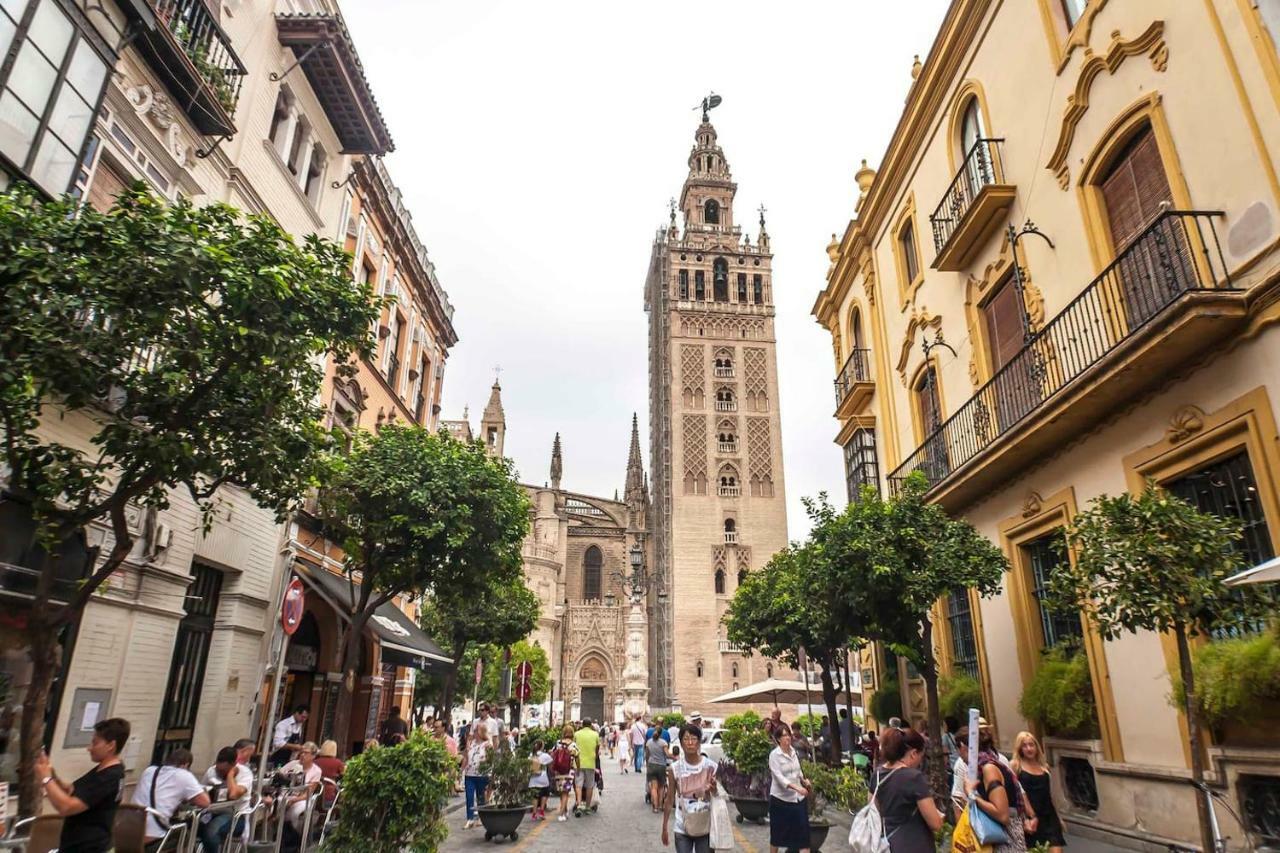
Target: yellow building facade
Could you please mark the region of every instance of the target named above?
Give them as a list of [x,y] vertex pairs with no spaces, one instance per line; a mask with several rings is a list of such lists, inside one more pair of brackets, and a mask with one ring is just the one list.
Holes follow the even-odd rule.
[[[1076,614],[1054,613],[1039,604],[1064,523],[1096,496],[1138,489],[1149,476],[1202,508],[1240,518],[1242,569],[1280,551],[1280,455],[1276,427],[1280,384],[1280,199],[1280,6],[1248,0],[1203,0],[1174,4],[1143,0],[954,0],[925,63],[913,70],[906,106],[877,170],[862,164],[855,217],[828,248],[831,265],[813,314],[832,335],[836,375],[835,416],[852,499],[862,483],[890,492],[909,472],[923,471],[933,499],[1001,546],[1012,564],[999,596],[952,595],[937,607],[939,654],[946,670],[976,676],[1003,749],[1031,725],[1019,711],[1019,698],[1050,647],[1081,648],[1092,676],[1097,726],[1083,737],[1046,736],[1058,802],[1072,832],[1103,833],[1117,843],[1198,837],[1183,717],[1169,702],[1172,645],[1154,633],[1102,642]],[[1276,832],[1280,778],[1280,741],[1273,725],[1208,733],[1211,782],[1256,831]],[[914,690],[905,689],[906,716],[923,716]],[[1245,834],[1224,811],[1224,831],[1239,843]]]

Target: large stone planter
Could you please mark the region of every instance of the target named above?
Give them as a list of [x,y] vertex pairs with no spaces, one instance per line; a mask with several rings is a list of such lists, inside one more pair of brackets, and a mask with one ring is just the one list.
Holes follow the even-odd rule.
[[738,797],[730,797],[738,812],[737,822],[741,823],[748,820],[759,823],[763,822],[767,817],[769,812],[768,800],[756,798]]
[[523,806],[512,807],[480,806],[477,810],[482,824],[485,829],[485,840],[489,841],[500,836],[504,836],[515,842],[518,838],[518,827],[522,820],[527,809]]
[[823,845],[827,839],[828,834],[832,825],[823,818],[819,817],[816,818],[810,817],[810,849],[811,853],[820,853]]

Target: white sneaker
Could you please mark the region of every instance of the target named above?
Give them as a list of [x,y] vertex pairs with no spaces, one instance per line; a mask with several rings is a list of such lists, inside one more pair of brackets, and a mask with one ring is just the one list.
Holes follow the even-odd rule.
[[476,823],[476,819],[468,819],[464,825],[464,829],[470,829],[474,827]]
[[557,816],[556,820],[559,822],[565,822],[567,819],[567,815],[563,814]]

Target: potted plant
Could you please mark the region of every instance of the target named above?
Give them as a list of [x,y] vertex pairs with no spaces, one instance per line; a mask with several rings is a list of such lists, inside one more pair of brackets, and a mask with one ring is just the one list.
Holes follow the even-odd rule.
[[774,743],[763,729],[761,718],[752,711],[726,718],[722,741],[726,760],[720,764],[717,777],[737,809],[739,822],[746,820],[761,821],[768,815],[768,759]]
[[802,762],[802,772],[812,785],[812,795],[806,800],[810,823],[810,850],[819,853],[832,825],[825,813],[828,806],[847,809],[851,813],[855,813],[865,805],[868,799],[866,784],[857,769],[850,765],[837,769],[817,762]]
[[1079,647],[1064,643],[1045,652],[1035,674],[1025,687],[1019,703],[1019,709],[1026,718],[1039,724],[1051,736],[1076,739],[1097,738],[1099,730],[1087,657]]
[[480,767],[482,774],[488,777],[486,792],[488,803],[478,807],[478,813],[485,830],[485,840],[488,841],[503,835],[513,841],[518,840],[518,828],[530,801],[532,790],[528,787],[531,774],[529,759],[513,750],[506,741],[502,740],[497,748],[491,751]]

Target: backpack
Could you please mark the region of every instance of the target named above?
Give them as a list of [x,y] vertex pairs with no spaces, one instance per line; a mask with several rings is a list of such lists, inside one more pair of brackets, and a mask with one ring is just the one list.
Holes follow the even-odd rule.
[[896,772],[896,768],[882,779],[877,779],[876,793],[872,795],[870,801],[854,816],[848,837],[848,842],[853,853],[889,853],[890,848],[889,840],[884,831],[884,823],[875,800],[882,784]]
[[558,744],[553,751],[551,755],[552,759],[552,770],[555,775],[562,776],[569,775],[572,771],[572,756],[570,750],[563,744]]

